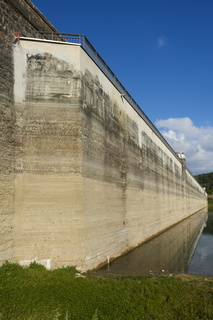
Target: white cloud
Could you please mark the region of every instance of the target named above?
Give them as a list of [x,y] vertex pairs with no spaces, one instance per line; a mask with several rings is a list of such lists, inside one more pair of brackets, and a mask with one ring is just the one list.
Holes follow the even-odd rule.
[[196,127],[193,122],[190,118],[186,117],[187,118],[171,118],[163,120],[157,120],[155,124],[161,133],[176,152],[184,152],[186,156],[187,166],[193,174],[200,173],[205,173],[213,171],[213,127],[208,126]]
[[160,36],[157,40],[157,47],[159,48],[163,48],[166,44],[167,41],[165,36]]

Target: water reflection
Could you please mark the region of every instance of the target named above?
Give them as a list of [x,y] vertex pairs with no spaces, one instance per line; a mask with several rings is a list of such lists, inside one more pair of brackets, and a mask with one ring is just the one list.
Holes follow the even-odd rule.
[[203,232],[200,238],[195,251],[193,257],[189,266],[188,272],[194,274],[199,274],[213,276],[213,270],[212,266],[213,262],[213,212],[210,212],[208,216],[208,220],[206,226],[203,230]]
[[[153,272],[154,273],[159,273],[163,271],[171,273],[187,273],[192,256],[206,222],[208,215],[207,211],[203,210],[178,224],[172,228],[163,233],[125,255],[119,258],[101,269],[101,271],[120,274],[127,274],[136,275]],[[213,215],[212,219],[205,229],[208,232],[212,232],[213,228]],[[200,253],[200,259],[205,263],[206,256],[202,249],[202,257]],[[206,234],[207,238],[208,234]],[[194,260],[195,255],[193,257]]]
[[209,212],[208,217],[207,223],[205,229],[204,227],[203,233],[206,234],[213,235],[213,212]]

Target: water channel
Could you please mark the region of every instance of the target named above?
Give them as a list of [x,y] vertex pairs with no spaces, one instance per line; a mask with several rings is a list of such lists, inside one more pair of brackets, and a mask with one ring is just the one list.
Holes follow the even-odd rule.
[[101,272],[104,272],[116,274],[126,274],[131,275],[169,273],[186,273],[202,275],[213,276],[213,212],[208,212],[204,210],[193,215],[161,234],[108,264],[108,265],[100,269]]

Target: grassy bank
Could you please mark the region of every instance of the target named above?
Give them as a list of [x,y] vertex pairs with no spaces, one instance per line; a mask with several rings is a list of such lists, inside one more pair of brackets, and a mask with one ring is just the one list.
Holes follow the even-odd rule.
[[40,319],[45,319],[102,320],[134,320],[144,320],[154,319],[158,320],[177,319],[187,319],[191,320],[202,319],[213,319],[213,282],[212,278],[201,278],[186,276],[181,278],[177,276],[168,276],[148,277],[144,276],[130,277],[93,278],[85,277],[76,277],[74,268],[66,268],[49,271],[36,264],[32,264],[29,268],[23,268],[17,265],[7,263],[0,268],[0,319]]

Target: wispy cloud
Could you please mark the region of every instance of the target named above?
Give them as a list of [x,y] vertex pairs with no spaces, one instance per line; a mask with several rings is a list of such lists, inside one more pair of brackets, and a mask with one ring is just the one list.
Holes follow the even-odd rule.
[[213,127],[208,126],[196,127],[193,122],[190,118],[186,117],[187,118],[172,118],[161,120],[157,120],[155,124],[165,138],[173,148],[177,152],[184,152],[186,156],[187,166],[194,174],[198,173],[213,172]]
[[162,48],[165,47],[165,46],[167,42],[167,40],[165,36],[160,36],[159,38],[158,36],[157,42],[157,46],[158,48]]

